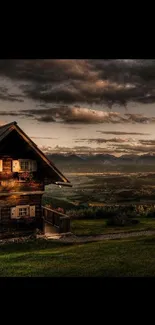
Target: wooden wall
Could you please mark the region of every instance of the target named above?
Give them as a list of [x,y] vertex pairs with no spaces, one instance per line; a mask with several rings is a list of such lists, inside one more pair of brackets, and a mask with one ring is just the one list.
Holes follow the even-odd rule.
[[0,208],[1,212],[0,217],[0,223],[9,223],[14,222],[12,218],[11,220],[11,210],[10,212],[11,207],[14,207],[18,205],[35,205],[35,211],[36,215],[35,218],[33,217],[36,221],[40,219],[42,217],[42,213],[41,204],[42,195],[21,195],[17,196],[13,195],[14,196],[4,196],[6,197],[0,196]]
[[[0,232],[4,225],[7,228],[18,225],[22,223],[26,225],[29,222],[33,223],[34,228],[38,228],[42,229],[42,214],[41,203],[42,195],[40,194],[26,195],[22,195],[22,192],[39,191],[44,191],[44,184],[40,169],[39,171],[33,173],[33,180],[29,181],[30,180],[23,181],[19,180],[19,174],[12,171],[12,162],[13,158],[5,156],[1,156],[0,159],[4,160],[3,161],[3,170],[0,174],[0,193],[12,193],[12,195],[0,196]],[[31,206],[35,205],[35,217],[28,218],[24,219],[25,218],[17,219],[11,219],[11,208],[20,205],[31,205]],[[21,192],[21,195],[14,195],[13,192]],[[29,153],[27,153],[27,158],[29,158]]]
[[4,171],[0,172],[0,192],[11,192],[30,191],[43,191],[44,189],[44,183],[43,179],[41,179],[40,171],[34,172],[33,175],[33,180],[31,181],[23,181],[19,180],[19,174],[16,172],[12,172],[12,158],[3,158],[3,170]]
[[10,158],[3,158],[3,173],[10,173],[12,170],[12,159]]
[[0,180],[0,193],[13,192],[37,191],[44,191],[44,186],[43,184],[38,182],[20,181],[12,179],[10,180]]

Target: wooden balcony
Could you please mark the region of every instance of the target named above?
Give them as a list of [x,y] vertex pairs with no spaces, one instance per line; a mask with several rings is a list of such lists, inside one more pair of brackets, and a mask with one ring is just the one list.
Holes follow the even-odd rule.
[[63,233],[69,233],[70,231],[70,217],[64,214],[52,209],[42,206],[42,214],[44,221],[44,232],[46,232],[45,227],[48,226],[48,231],[52,232]]

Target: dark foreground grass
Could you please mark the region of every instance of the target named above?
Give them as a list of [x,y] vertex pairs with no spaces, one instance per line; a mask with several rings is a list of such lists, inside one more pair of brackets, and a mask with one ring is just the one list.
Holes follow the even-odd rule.
[[106,223],[107,221],[104,219],[87,219],[81,220],[83,219],[77,220],[71,220],[71,230],[74,234],[79,236],[86,235],[97,235],[111,233],[116,233],[133,231],[150,230],[155,230],[155,218],[139,218],[140,222],[139,224],[131,225],[132,226],[119,227],[115,227],[107,226]]
[[16,276],[38,277],[42,276],[47,277],[51,276],[62,277],[71,276],[69,277],[96,276],[112,276],[116,277],[123,276],[155,276],[155,237],[147,237],[143,238],[135,238],[88,243],[86,244],[67,244],[42,240],[32,241],[28,243],[8,244],[0,247],[0,276],[4,277]]

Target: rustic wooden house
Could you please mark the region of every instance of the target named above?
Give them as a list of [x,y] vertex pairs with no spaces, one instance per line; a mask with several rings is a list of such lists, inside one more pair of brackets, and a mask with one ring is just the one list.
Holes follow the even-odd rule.
[[49,222],[52,225],[57,228],[59,232],[68,232],[70,223],[68,217],[59,213],[54,212],[53,210],[42,207],[42,196],[45,190],[45,185],[51,184],[51,183],[59,185],[66,185],[71,186],[69,181],[43,153],[37,146],[23,131],[17,124],[17,122],[13,122],[0,127],[0,229],[5,229],[26,227],[30,226],[35,229],[38,228],[43,231],[44,229],[45,222]]

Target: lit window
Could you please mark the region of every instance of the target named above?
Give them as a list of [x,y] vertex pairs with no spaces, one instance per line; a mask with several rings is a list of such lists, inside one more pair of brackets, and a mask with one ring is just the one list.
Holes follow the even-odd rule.
[[20,167],[22,171],[26,171],[30,170],[31,165],[29,161],[21,161],[20,163]]
[[21,159],[17,160],[13,160],[13,164],[12,168],[13,172],[24,172],[26,171],[30,172],[30,171],[32,172],[37,171],[37,162],[34,160],[24,159]]
[[29,208],[27,207],[25,208],[24,206],[23,208],[19,208],[18,211],[18,216],[21,217],[28,216],[29,214]]
[[21,159],[20,161],[19,159],[20,165],[20,171],[36,171],[36,161],[32,160],[25,160]]
[[26,217],[35,217],[35,206],[23,205],[20,206],[12,207],[10,213],[11,211],[11,219],[18,219]]

